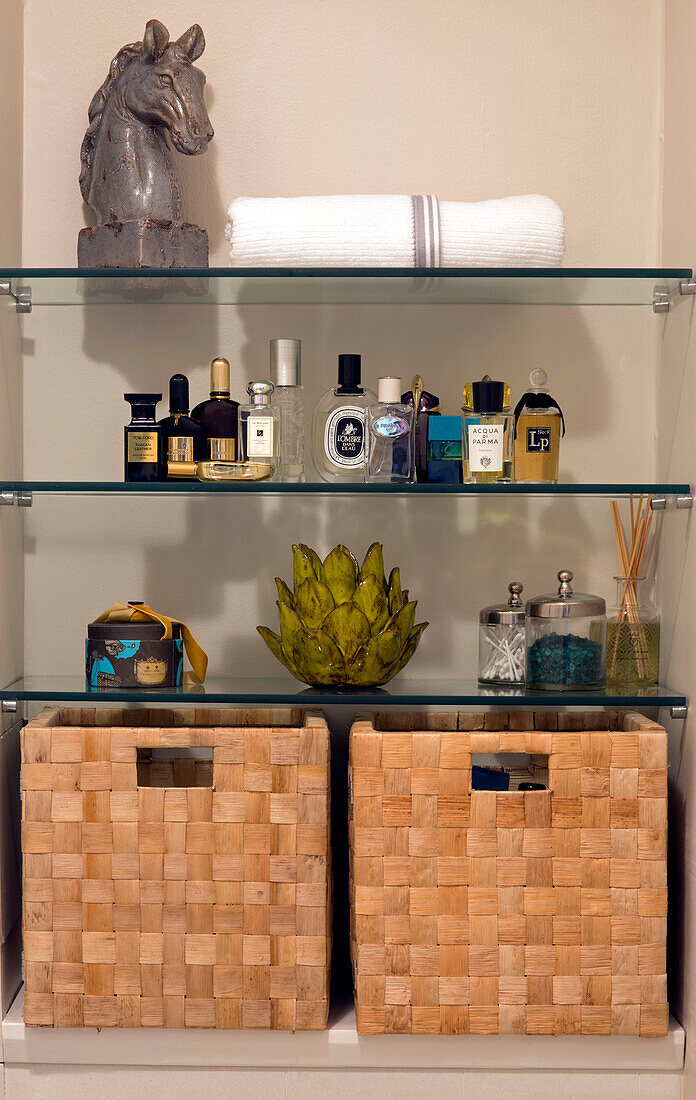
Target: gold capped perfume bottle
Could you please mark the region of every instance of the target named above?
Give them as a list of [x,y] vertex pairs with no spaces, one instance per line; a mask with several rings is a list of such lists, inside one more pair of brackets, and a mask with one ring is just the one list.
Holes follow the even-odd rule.
[[541,367],[530,371],[530,389],[522,395],[514,411],[514,469],[516,482],[537,483],[554,483],[558,481],[560,440],[565,431],[563,412],[556,401],[547,390],[547,374]]
[[463,476],[465,482],[472,483],[511,482],[513,475],[513,415],[509,412],[510,402],[510,388],[505,382],[492,380],[487,374],[483,379],[469,383],[464,387],[463,402]]

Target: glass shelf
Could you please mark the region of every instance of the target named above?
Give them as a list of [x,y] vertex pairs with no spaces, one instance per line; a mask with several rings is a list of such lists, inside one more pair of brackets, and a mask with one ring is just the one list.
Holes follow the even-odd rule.
[[689,483],[595,483],[525,484],[417,484],[405,485],[345,483],[315,483],[235,482],[212,483],[193,481],[160,483],[13,481],[0,482],[0,493],[75,495],[119,494],[128,496],[153,495],[176,495],[191,496],[216,494],[289,495],[301,494],[362,496],[371,495],[400,497],[455,496],[549,497],[578,496],[613,498],[644,494],[659,497],[686,497],[692,492]]
[[679,281],[691,279],[691,268],[480,268],[419,269],[411,268],[227,268],[154,270],[50,268],[0,269],[0,280],[11,280],[14,292],[30,287],[32,307],[141,304],[158,305],[176,304],[241,306],[267,304],[310,305],[335,304],[358,305],[390,304],[395,305],[611,305],[652,306],[656,291],[673,302],[679,297]]
[[427,704],[467,706],[508,704],[515,706],[554,707],[580,706],[584,707],[685,706],[687,697],[662,685],[651,687],[633,686],[613,686],[600,692],[554,693],[528,691],[524,688],[502,689],[480,686],[476,680],[454,679],[415,679],[399,676],[384,688],[347,689],[306,687],[286,675],[263,677],[211,677],[205,685],[161,690],[101,690],[87,688],[83,676],[53,676],[43,675],[20,678],[0,692],[0,700],[73,701],[96,703],[134,702],[149,703],[200,702],[260,705],[300,704],[411,705]]

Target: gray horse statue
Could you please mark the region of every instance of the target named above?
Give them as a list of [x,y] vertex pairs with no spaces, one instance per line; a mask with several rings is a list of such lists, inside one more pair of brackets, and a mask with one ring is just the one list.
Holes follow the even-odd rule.
[[204,100],[205,76],[193,63],[202,55],[206,43],[201,28],[195,23],[176,41],[170,42],[169,33],[161,21],[148,21],[143,41],[124,46],[112,60],[107,77],[89,107],[89,125],[82,143],[80,185],[83,198],[96,214],[98,225],[80,231],[78,239],[78,266],[87,268],[102,267],[139,268],[206,267],[208,263],[208,238],[206,230],[188,223],[173,148],[186,155],[203,154],[214,135]]

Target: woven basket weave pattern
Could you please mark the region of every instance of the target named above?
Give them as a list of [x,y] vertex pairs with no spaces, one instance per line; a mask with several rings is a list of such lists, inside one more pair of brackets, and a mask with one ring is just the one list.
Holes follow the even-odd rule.
[[[299,711],[160,711],[108,712],[45,710],[22,734],[25,1024],[64,1027],[183,1027],[321,1029],[326,1026],[331,940],[331,890],[329,828],[329,734],[323,718]],[[212,748],[212,763],[170,764],[138,760],[138,749]]]
[[[667,1029],[666,950],[667,737],[664,729],[635,714],[524,714],[382,715],[353,723],[350,746],[351,941],[358,1031],[363,1034],[387,1032],[665,1035]],[[548,763],[550,791],[519,793],[471,791],[472,753],[527,753]]]

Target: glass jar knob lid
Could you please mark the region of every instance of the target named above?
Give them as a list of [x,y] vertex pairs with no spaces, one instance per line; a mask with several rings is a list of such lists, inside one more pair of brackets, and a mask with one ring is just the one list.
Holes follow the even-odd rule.
[[539,618],[559,618],[606,615],[606,602],[602,597],[585,593],[574,593],[571,584],[573,573],[568,570],[560,570],[557,575],[559,583],[557,593],[539,596],[527,602],[526,609],[528,616]]
[[479,620],[481,624],[500,625],[524,625],[526,618],[526,611],[521,596],[523,585],[518,582],[512,582],[507,586],[510,594],[507,604],[499,604],[487,606],[480,611]]

